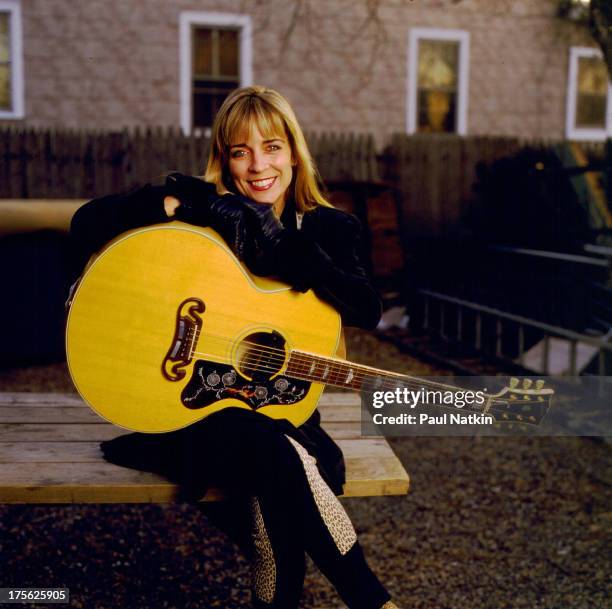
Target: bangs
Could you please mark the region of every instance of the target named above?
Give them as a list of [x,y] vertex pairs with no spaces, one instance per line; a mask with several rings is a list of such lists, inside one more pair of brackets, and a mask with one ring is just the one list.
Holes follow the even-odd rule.
[[272,139],[276,137],[288,138],[288,132],[283,117],[272,107],[258,97],[249,96],[240,100],[231,108],[222,135],[226,151],[234,143],[241,140],[244,136],[248,136],[253,128],[257,127],[264,139]]

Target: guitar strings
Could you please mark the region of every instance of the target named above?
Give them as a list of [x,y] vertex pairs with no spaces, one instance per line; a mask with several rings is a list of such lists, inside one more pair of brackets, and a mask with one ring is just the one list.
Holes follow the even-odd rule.
[[[341,374],[345,376],[353,370],[353,379],[362,381],[367,378],[385,379],[381,383],[391,383],[390,387],[399,382],[404,384],[408,387],[414,387],[426,385],[433,388],[444,387],[453,391],[458,391],[455,387],[441,383],[434,383],[398,373],[375,369],[372,371],[366,367],[343,360],[339,361],[333,359],[298,351],[291,351],[289,355],[306,359],[305,363],[295,362],[299,367],[310,368],[313,363],[324,363],[328,368],[326,379],[332,374],[337,376]],[[280,365],[285,361],[286,350],[277,348],[262,346],[257,343],[253,343],[247,340],[241,343],[253,345],[255,349],[249,349],[249,354],[254,353],[268,356],[270,363],[274,362]],[[206,336],[227,343],[235,343],[230,339],[215,335]],[[335,383],[339,386],[349,386],[349,384],[338,379]],[[199,351],[194,351],[193,354],[210,355]],[[276,372],[278,368],[268,367],[268,370]],[[297,372],[305,373],[306,369]],[[350,366],[349,370],[343,369]],[[306,377],[312,377],[308,373]],[[273,354],[278,351],[278,355]],[[318,380],[312,378],[308,380]]]
[[[398,373],[375,369],[371,370],[358,364],[351,363],[345,360],[339,361],[320,356],[298,351],[289,351],[289,357],[295,359],[294,364],[297,370],[292,370],[290,375],[294,374],[302,376],[306,380],[317,382],[323,382],[341,387],[352,387],[357,380],[361,389],[365,390],[362,383],[367,379],[378,379],[377,388],[395,388],[399,385],[406,388],[422,388],[426,386],[437,389],[444,388],[454,392],[461,390],[456,387],[442,383],[434,383]],[[256,347],[248,350],[247,355],[243,361],[243,367],[249,371],[261,371],[273,374],[279,371],[279,367],[271,364],[283,364],[286,358],[286,351],[282,349],[264,346],[244,340],[242,344],[252,345]],[[322,363],[328,367],[324,378],[314,378],[308,371],[312,368],[313,362],[315,366]],[[221,342],[231,343],[235,341],[214,335],[206,335],[210,338],[215,338]],[[219,360],[218,356],[198,351],[192,353]],[[347,377],[353,371],[350,383],[340,380],[339,376]],[[264,365],[260,363],[255,364],[259,356],[267,359]],[[233,364],[230,359],[225,358],[221,363]],[[300,362],[297,358],[305,360]]]
[[[290,351],[290,356],[302,358],[307,361],[294,363],[303,368],[309,369],[313,364],[322,363],[328,367],[327,378],[331,375],[339,376],[340,374],[346,377],[352,370],[354,379],[362,381],[367,378],[375,378],[384,379],[382,383],[391,383],[402,382],[408,387],[415,387],[425,385],[438,388],[443,386],[450,390],[458,390],[453,386],[440,383],[433,383],[398,373],[375,369],[372,371],[365,367],[345,360],[333,360],[333,359],[298,351]],[[264,346],[248,341],[242,341],[242,344],[252,345],[256,348],[248,349],[248,355],[254,354],[267,355],[269,363],[275,363],[280,365],[286,360],[286,350],[277,348]],[[235,343],[231,340],[217,335],[208,335],[206,336],[227,343]],[[335,383],[339,386],[346,386],[350,384],[337,379]],[[193,354],[212,356],[199,351],[194,351]],[[278,370],[272,366],[267,368],[270,372]],[[298,372],[306,373],[305,369]],[[227,359],[225,363],[230,363]]]
[[[505,404],[505,400],[496,399],[494,396],[490,396],[488,408],[486,402],[483,404],[477,404],[471,403],[465,405],[467,411],[481,413],[486,411],[493,412],[500,411],[494,406],[498,403]],[[248,372],[257,371],[263,371],[272,375],[278,371],[278,368],[267,366],[258,365],[256,366],[248,366]],[[309,375],[302,371],[293,371],[288,375],[292,378],[314,382],[321,382],[316,379],[309,378]],[[375,389],[365,386],[361,386],[358,391],[368,394],[373,394]],[[392,383],[391,378],[382,383],[387,385],[388,389],[397,387],[398,383]],[[435,402],[431,403],[427,402],[428,404],[443,407],[450,407],[448,404]],[[230,360],[219,360],[215,359],[215,363],[226,363],[231,364]],[[338,382],[329,384],[346,387],[344,383]],[[416,387],[419,385],[413,385],[407,384],[407,387]],[[450,387],[455,391],[461,391],[458,388]],[[215,357],[211,354],[204,354],[210,357]],[[399,383],[405,382],[399,379]],[[525,400],[521,405],[527,403]]]

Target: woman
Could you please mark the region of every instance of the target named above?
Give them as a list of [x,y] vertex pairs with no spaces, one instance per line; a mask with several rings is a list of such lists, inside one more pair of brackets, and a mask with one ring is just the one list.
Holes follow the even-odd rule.
[[[345,324],[372,328],[380,318],[380,301],[368,280],[360,259],[358,240],[360,227],[355,218],[331,207],[317,187],[317,175],[302,132],[288,102],[277,92],[259,86],[235,90],[223,104],[213,124],[211,150],[204,180],[175,173],[167,177],[165,186],[148,186],[128,195],[116,195],[92,201],[76,212],[71,231],[77,267],[82,267],[91,254],[119,233],[138,226],[176,219],[214,228],[254,274],[278,276],[299,291],[311,289],[338,310]],[[297,429],[286,420],[274,420],[245,409],[227,408],[185,429],[161,435],[131,434],[102,445],[106,457],[115,463],[159,472],[179,482],[183,498],[199,499],[211,483],[228,488],[234,499],[223,512],[239,513],[244,506],[249,506],[250,551],[253,561],[253,607],[290,609],[298,606],[303,586],[306,550],[351,609],[394,609],[388,593],[367,566],[353,526],[335,494],[341,494],[345,469],[340,449],[322,429],[318,412]]]

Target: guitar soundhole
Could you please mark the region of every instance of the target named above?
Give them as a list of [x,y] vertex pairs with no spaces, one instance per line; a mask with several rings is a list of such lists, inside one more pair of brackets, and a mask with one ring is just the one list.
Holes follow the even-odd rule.
[[251,379],[267,379],[274,375],[283,367],[286,357],[286,341],[277,331],[265,332],[261,331],[253,333],[247,336],[239,343],[235,356],[236,366],[240,373]]

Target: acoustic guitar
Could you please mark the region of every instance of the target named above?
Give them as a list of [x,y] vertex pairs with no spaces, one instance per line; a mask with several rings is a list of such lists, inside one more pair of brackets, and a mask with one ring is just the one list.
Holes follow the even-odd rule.
[[[274,279],[257,277],[244,268],[215,231],[179,222],[172,222],[133,230],[117,237],[90,263],[74,293],[67,319],[66,342],[68,366],[79,395],[102,417],[126,429],[145,432],[166,432],[184,427],[226,407],[241,407],[275,418],[286,418],[298,427],[312,414],[326,385],[364,391],[384,390],[399,387],[435,387],[454,391],[458,388],[353,363],[344,359],[340,314],[310,291],[301,293]],[[485,404],[466,408],[490,414],[500,420],[538,423],[548,408],[551,391],[526,379],[520,387],[517,379],[497,394],[488,397]]]

